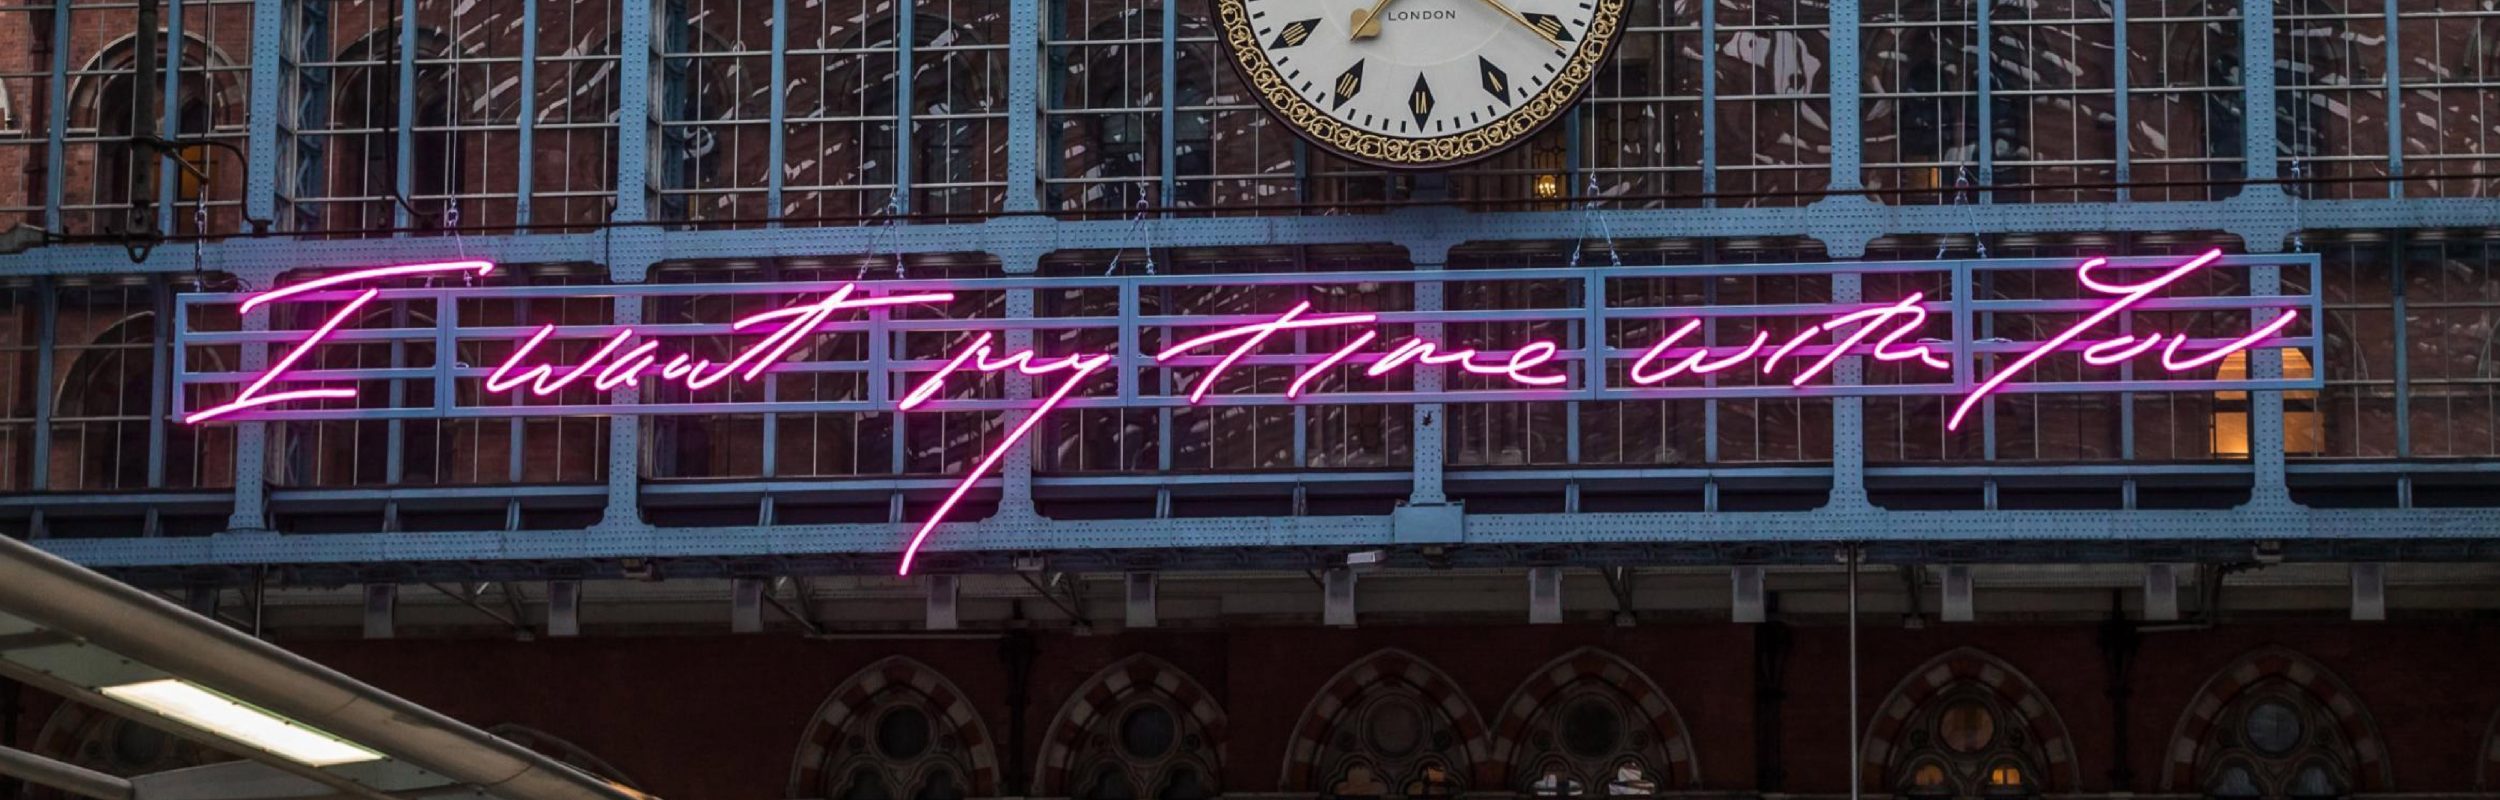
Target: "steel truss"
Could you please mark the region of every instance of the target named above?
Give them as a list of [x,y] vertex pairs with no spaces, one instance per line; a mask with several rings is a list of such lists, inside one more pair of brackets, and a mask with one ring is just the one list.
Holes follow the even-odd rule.
[[[2267,541],[2322,558],[2493,559],[2500,509],[2309,509],[2292,502],[2286,477],[2297,470],[2385,477],[2494,474],[2490,464],[2287,465],[2280,391],[2254,391],[2251,404],[2253,454],[2247,463],[2173,468],[2246,481],[2250,500],[2235,510],[1888,511],[1868,502],[1868,479],[1927,472],[1992,479],[2025,471],[1996,465],[1869,470],[1863,452],[1841,446],[1830,465],[1742,472],[1813,479],[1831,489],[1826,508],[1795,512],[1468,514],[1445,488],[1466,472],[1444,468],[1438,403],[1415,405],[1413,469],[1371,476],[1284,475],[1286,481],[1374,480],[1404,486],[1405,504],[1390,514],[1085,521],[1046,520],[1034,508],[1035,487],[1085,479],[1035,477],[1031,449],[1018,447],[995,482],[999,512],[943,531],[932,569],[1007,569],[1003,553],[1052,552],[1081,565],[1279,563],[1341,548],[1449,548],[1487,559],[1531,558],[1544,551],[1597,561],[1730,561],[1829,558],[1815,542],[1870,541],[1905,558],[2078,560],[2223,557]],[[404,575],[607,576],[619,558],[685,558],[697,571],[882,572],[906,527],[897,523],[671,528],[645,522],[641,504],[667,491],[763,494],[844,486],[894,491],[910,481],[763,481],[689,488],[648,485],[640,478],[640,430],[617,425],[607,440],[607,484],[589,488],[289,490],[278,494],[314,501],[429,500],[428,495],[575,493],[602,519],[582,531],[270,535],[265,423],[244,423],[235,440],[234,491],[3,498],[0,505],[39,509],[71,503],[155,508],[184,505],[230,511],[229,532],[204,538],[48,540],[45,547],[91,565],[153,575],[234,576],[266,564],[326,580]],[[653,221],[654,52],[621,58],[613,226],[593,231],[306,241],[275,235],[159,249],[134,263],[115,245],[56,246],[0,257],[0,273],[22,276],[218,272],[263,290],[288,271],[478,257],[508,264],[581,263],[602,265],[613,284],[639,284],[663,262],[884,253],[989,253],[1010,276],[1031,275],[1053,251],[1136,247],[1137,225],[1128,221],[1075,221],[1023,213],[964,223],[673,231]],[[2207,201],[1888,206],[1849,192],[1861,187],[1862,65],[1859,0],[1833,0],[1830,29],[1831,196],[1801,207],[1605,210],[1606,235],[1628,239],[1810,236],[1836,258],[1859,258],[1879,236],[2212,231],[2257,254],[2285,251],[2303,230],[2483,228],[2500,219],[2500,199],[2303,199],[2281,190],[2276,125],[2243,125],[2241,173],[2253,182],[2228,199]],[[1404,247],[1412,263],[1435,268],[1462,242],[1582,239],[1595,234],[1592,211],[1474,213],[1437,206],[1374,215],[1174,218],[1153,220],[1153,245],[1172,248],[1383,243]],[[288,0],[255,0],[247,149],[253,164],[276,165],[282,147]],[[1004,208],[1015,213],[1040,209],[1041,114],[1034,91],[1010,92]],[[1008,86],[1040,86],[1042,0],[1012,2]],[[2275,2],[2241,0],[2241,64],[2275,64]],[[243,204],[249,218],[276,219],[281,199],[277,168],[251,170]],[[2275,119],[2275,69],[2243,70],[2243,119]],[[625,2],[618,25],[621,42],[653,42],[654,4]],[[1863,401],[1833,400],[1834,441],[1863,440]],[[2164,479],[2164,467],[2122,464],[2096,468],[2124,482]],[[2281,380],[2280,357],[2262,352],[2249,365],[2252,380]],[[1222,475],[1127,478],[1161,486],[1241,480]],[[1635,480],[1725,474],[1706,469],[1621,472]],[[266,368],[268,347],[244,346],[239,369]],[[1031,290],[1009,294],[1009,316],[1033,314]],[[2253,270],[2252,292],[2275,292],[2275,269]],[[614,324],[640,323],[640,304],[617,302]],[[1429,368],[1415,374],[1418,391],[1439,390],[1444,375]],[[1006,398],[1032,398],[1031,380],[1010,377]],[[1416,311],[1440,311],[1440,291],[1418,291]],[[1859,301],[1857,281],[1841,278],[1834,300]],[[69,66],[54,59],[55,106]],[[1837,382],[1860,381],[1859,365],[1843,364]],[[56,121],[49,133],[56,160],[65,130]],[[1010,332],[1010,346],[1030,345],[1030,331]],[[57,178],[47,218],[61,216]],[[246,332],[266,327],[265,317],[247,317]]]

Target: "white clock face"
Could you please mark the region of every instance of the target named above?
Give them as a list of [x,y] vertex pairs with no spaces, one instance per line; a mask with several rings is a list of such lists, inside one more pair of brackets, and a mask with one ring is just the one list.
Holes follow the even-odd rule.
[[1231,57],[1255,93],[1287,123],[1320,144],[1362,161],[1395,166],[1444,166],[1484,157],[1522,140],[1569,109],[1616,38],[1625,0],[1216,0]]

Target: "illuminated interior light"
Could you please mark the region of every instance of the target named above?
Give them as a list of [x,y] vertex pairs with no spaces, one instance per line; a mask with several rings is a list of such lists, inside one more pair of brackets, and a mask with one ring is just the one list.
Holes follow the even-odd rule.
[[383,755],[318,730],[295,723],[177,679],[164,679],[103,688],[104,695],[211,733],[315,768],[379,760]]

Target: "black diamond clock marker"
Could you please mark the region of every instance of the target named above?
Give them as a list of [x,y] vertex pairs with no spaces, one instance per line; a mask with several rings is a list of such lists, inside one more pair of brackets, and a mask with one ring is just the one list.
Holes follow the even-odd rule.
[[1485,91],[1506,105],[1511,102],[1511,86],[1506,72],[1501,69],[1488,59],[1480,57],[1480,70],[1482,85]]
[[1534,27],[1541,31],[1557,42],[1564,42],[1571,41],[1572,37],[1566,32],[1563,22],[1555,16],[1535,13],[1525,13],[1521,15]]
[[1435,103],[1433,94],[1424,76],[1419,75],[1409,99],[1409,109],[1413,114],[1416,125],[1420,127],[1426,122]]
[[1363,60],[1358,60],[1335,80],[1332,109],[1340,109],[1360,90],[1364,65]]
[[1299,46],[1307,41],[1321,20],[1315,18],[1295,21],[1284,25],[1270,45],[1270,49],[1281,49]]

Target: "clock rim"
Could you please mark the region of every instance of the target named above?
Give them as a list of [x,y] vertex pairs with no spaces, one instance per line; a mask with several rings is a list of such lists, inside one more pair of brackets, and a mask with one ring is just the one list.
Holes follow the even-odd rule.
[[[1292,131],[1298,138],[1333,155],[1362,164],[1400,171],[1418,172],[1453,168],[1485,161],[1522,146],[1577,109],[1597,75],[1597,68],[1610,60],[1623,34],[1623,22],[1632,0],[1592,0],[1592,17],[1583,44],[1556,74],[1569,75],[1575,67],[1585,67],[1585,75],[1554,97],[1554,111],[1527,122],[1517,133],[1476,153],[1429,161],[1399,161],[1381,157],[1366,156],[1332,142],[1293,122],[1290,110],[1279,107],[1276,98],[1258,88],[1249,60],[1260,58],[1256,32],[1250,24],[1245,0],[1211,0],[1224,58],[1243,87],[1275,121]],[[1419,143],[1454,140],[1484,132],[1491,124],[1472,132],[1416,139],[1404,139],[1365,131],[1337,120],[1291,90],[1289,85],[1279,89],[1292,103],[1309,109],[1315,116],[1366,137]],[[1530,98],[1511,114],[1525,113]],[[1248,42],[1247,51],[1236,39]],[[1274,64],[1264,64],[1272,72]]]

